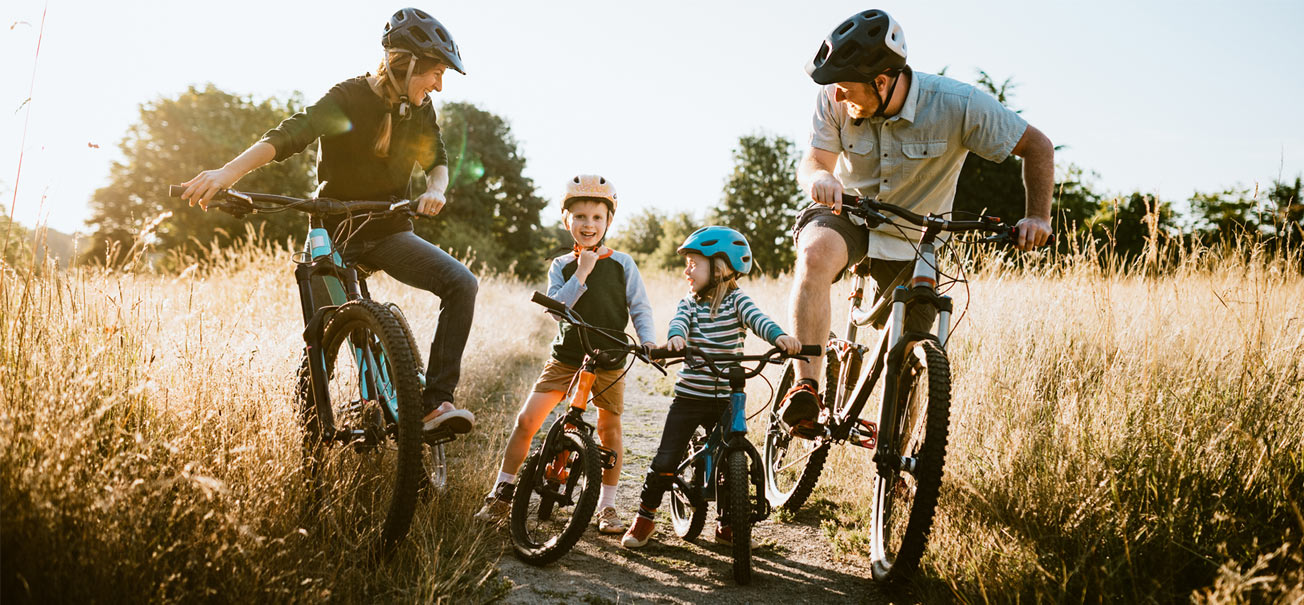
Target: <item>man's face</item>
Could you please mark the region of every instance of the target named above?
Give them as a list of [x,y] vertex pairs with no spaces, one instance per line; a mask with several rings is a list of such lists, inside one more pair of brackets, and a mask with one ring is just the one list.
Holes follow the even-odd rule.
[[874,86],[860,82],[837,82],[835,86],[835,101],[843,103],[846,107],[850,116],[857,119],[871,117],[877,110],[881,101],[879,96]]
[[585,248],[591,248],[600,244],[612,220],[606,203],[598,201],[586,200],[579,200],[571,203],[566,214],[567,227],[577,244]]

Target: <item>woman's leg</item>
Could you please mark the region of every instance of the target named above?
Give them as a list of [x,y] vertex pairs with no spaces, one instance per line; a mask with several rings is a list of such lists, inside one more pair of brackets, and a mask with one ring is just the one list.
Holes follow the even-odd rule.
[[431,292],[440,298],[440,312],[436,330],[429,353],[425,397],[427,406],[433,408],[443,402],[452,402],[460,376],[461,359],[466,345],[474,315],[475,300],[478,290],[478,281],[467,267],[433,244],[408,231],[383,238],[362,256],[363,263],[380,268],[404,284]]

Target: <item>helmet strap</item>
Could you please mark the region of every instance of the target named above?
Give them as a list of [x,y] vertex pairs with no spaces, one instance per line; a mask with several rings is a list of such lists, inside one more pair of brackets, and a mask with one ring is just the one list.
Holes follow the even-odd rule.
[[408,51],[400,50],[408,55],[409,59],[404,82],[401,86],[396,82],[393,76],[393,70],[389,60],[389,54],[388,49],[384,57],[384,61],[386,68],[386,80],[390,85],[399,103],[398,111],[400,119],[408,117],[410,106],[411,104],[407,92],[410,86],[414,68],[417,60],[416,56]]

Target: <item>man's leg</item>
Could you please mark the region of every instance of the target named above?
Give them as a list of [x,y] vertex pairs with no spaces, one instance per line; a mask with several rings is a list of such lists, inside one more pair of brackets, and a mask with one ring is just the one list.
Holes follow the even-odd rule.
[[[826,344],[830,325],[830,289],[835,278],[848,264],[848,247],[842,236],[835,230],[813,223],[802,229],[797,236],[797,260],[793,286],[790,297],[791,325],[797,338],[804,344]],[[809,362],[796,360],[797,379],[818,380],[822,364],[822,355]]]

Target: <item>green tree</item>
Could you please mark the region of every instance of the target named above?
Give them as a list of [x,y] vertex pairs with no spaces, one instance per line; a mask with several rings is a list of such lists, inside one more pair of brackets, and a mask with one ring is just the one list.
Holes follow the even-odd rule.
[[1092,235],[1098,240],[1112,243],[1114,253],[1125,259],[1134,259],[1146,250],[1147,242],[1154,240],[1157,246],[1163,239],[1177,236],[1179,231],[1175,223],[1175,216],[1170,203],[1158,199],[1151,195],[1135,192],[1125,197],[1121,196],[1103,201],[1095,215],[1089,222]]
[[796,256],[791,234],[799,208],[801,190],[796,180],[796,156],[794,144],[783,136],[748,135],[739,138],[738,145],[733,151],[734,167],[726,183],[721,201],[714,211],[710,221],[734,228],[746,235],[750,243],[757,268],[766,273],[775,274],[791,269]]
[[11,219],[4,204],[0,204],[0,246],[3,246],[3,264],[8,267],[28,267],[32,261],[31,232],[21,224]]
[[1091,187],[1098,176],[1095,172],[1087,173],[1075,164],[1070,164],[1058,178],[1054,192],[1054,207],[1053,218],[1056,223],[1055,229],[1063,232],[1088,229],[1088,222],[1097,214],[1102,202],[1102,196]]
[[630,254],[640,266],[648,264],[652,256],[659,248],[664,238],[666,215],[651,207],[646,207],[626,220],[617,233],[609,238],[610,247]]
[[449,155],[450,185],[447,191],[448,204],[435,220],[417,220],[415,228],[418,234],[460,256],[470,255],[467,262],[495,271],[511,271],[524,277],[536,277],[546,270],[540,212],[548,203],[537,195],[533,181],[522,174],[526,164],[508,124],[503,118],[467,103],[444,104],[438,113],[441,133]]
[[1230,187],[1225,190],[1207,193],[1195,192],[1189,201],[1195,223],[1196,235],[1208,242],[1237,240],[1257,233],[1259,224],[1258,201],[1251,196],[1249,190],[1237,187]]
[[1301,201],[1301,190],[1302,180],[1298,175],[1292,183],[1281,181],[1275,181],[1266,195],[1275,214],[1273,222],[1276,239],[1288,245],[1297,245],[1304,240],[1304,201]]
[[[272,98],[259,101],[220,90],[209,83],[203,90],[192,87],[174,98],[163,98],[141,105],[139,121],[131,127],[119,146],[124,159],[111,165],[109,185],[95,191],[91,200],[93,237],[84,259],[104,260],[110,248],[125,252],[143,238],[158,249],[172,249],[193,240],[204,246],[215,240],[224,245],[245,233],[243,221],[220,212],[204,212],[168,195],[168,185],[181,183],[204,170],[220,167],[303,105],[297,95],[283,101]],[[314,189],[314,149],[280,163],[272,164],[241,179],[240,188],[283,195],[306,196]],[[302,234],[303,216],[291,213],[269,215],[251,216],[245,219],[268,238],[279,240]]]
[[676,270],[683,268],[683,261],[677,252],[678,247],[685,241],[690,234],[702,226],[702,222],[686,212],[681,212],[667,217],[664,224],[662,237],[656,249],[648,256],[646,264],[649,269]]

